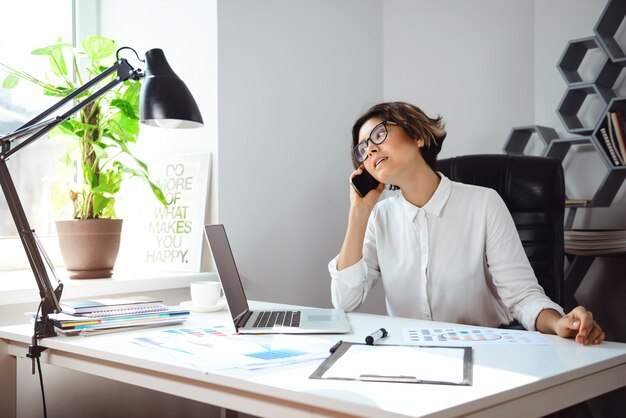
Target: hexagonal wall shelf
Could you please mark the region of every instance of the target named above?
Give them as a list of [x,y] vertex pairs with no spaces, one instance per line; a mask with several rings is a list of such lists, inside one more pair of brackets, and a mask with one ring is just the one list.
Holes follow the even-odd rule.
[[[557,65],[557,67],[568,84],[591,82],[600,88],[609,90],[602,95],[611,95],[612,88],[620,75],[623,67],[612,62],[609,58],[599,42],[598,38],[594,36],[568,42],[564,52]],[[584,79],[580,71],[586,56],[590,54],[590,51],[598,51],[601,55],[602,67],[591,77]]]
[[[624,149],[620,149],[619,139],[614,125],[612,129],[609,129],[609,125],[608,118],[611,113],[618,112],[623,120],[626,115],[626,98],[614,98],[608,104],[605,117],[601,119],[595,128],[591,138],[593,144],[602,156],[604,161],[609,169],[622,170],[626,170],[626,166],[621,163],[626,160],[626,154],[622,151],[626,150],[625,142],[621,141]],[[612,157],[609,146],[613,148],[613,153],[619,155]],[[603,135],[606,134],[609,144]],[[626,129],[622,123],[622,130]]]
[[[591,138],[588,136],[579,136],[581,137],[560,138],[552,140],[549,144],[543,156],[559,159],[563,163],[567,155],[570,151],[574,145],[582,145],[591,143]],[[566,201],[569,197],[571,196],[566,196]]]
[[[600,115],[594,119],[593,123],[584,123],[579,113],[585,102],[589,97],[594,96],[599,100],[603,111],[609,101],[614,97],[614,93],[605,89],[601,89],[593,83],[580,83],[575,85],[568,87],[557,109],[557,113],[566,128],[568,132],[585,135],[591,133],[596,125]],[[603,112],[598,113],[603,114]]]
[[[567,89],[557,109],[558,116],[569,133],[580,135],[567,138],[559,138],[555,129],[542,126],[530,126],[514,127],[508,137],[503,148],[506,154],[524,154],[527,150],[527,145],[534,134],[545,146],[542,155],[558,159],[563,162],[574,145],[592,144],[594,151],[607,168],[591,199],[579,204],[575,202],[571,204],[566,224],[570,228],[578,206],[603,207],[610,206],[626,178],[626,167],[616,155],[612,156],[604,137],[604,130],[615,152],[620,144],[611,142],[610,132],[616,140],[616,132],[608,130],[608,116],[613,112],[619,112],[622,120],[626,122],[626,97],[615,97],[621,86],[616,86],[626,68],[626,34],[623,26],[626,22],[626,0],[609,0],[594,29],[595,36],[569,41],[559,61],[557,67],[567,84]],[[603,55],[597,56],[589,55],[597,52]],[[622,159],[626,161],[626,154]]]
[[626,47],[623,43],[623,39],[617,39],[618,31],[622,22],[626,16],[626,2],[623,0],[613,0],[608,2],[595,27],[594,32],[608,55],[613,62],[622,65],[626,64]]
[[562,162],[564,161],[566,156],[570,150],[573,145],[579,145],[588,144],[591,142],[591,138],[588,136],[580,136],[582,137],[563,138],[555,139],[550,142],[545,152],[545,156],[558,159]]
[[626,177],[626,170],[608,170],[605,176],[602,180],[590,203],[590,206],[599,207],[607,207],[611,205],[615,196],[619,190]]
[[552,140],[558,138],[558,134],[553,128],[535,125],[526,126],[514,127],[505,143],[503,149],[506,154],[523,154],[533,134],[536,134],[538,139],[544,144],[544,152]]

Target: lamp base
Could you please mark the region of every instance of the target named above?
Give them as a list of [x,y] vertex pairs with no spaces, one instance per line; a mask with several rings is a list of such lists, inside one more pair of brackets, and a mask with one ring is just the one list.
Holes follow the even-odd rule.
[[57,336],[57,334],[54,329],[54,324],[52,320],[50,320],[46,315],[42,318],[38,319],[36,325],[35,338],[39,339],[41,338],[45,338]]

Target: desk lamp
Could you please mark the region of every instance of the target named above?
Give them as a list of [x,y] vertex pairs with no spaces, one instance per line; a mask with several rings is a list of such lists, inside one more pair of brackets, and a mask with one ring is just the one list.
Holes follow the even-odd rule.
[[[52,287],[44,261],[54,274],[54,269],[34,231],[29,224],[7,166],[7,160],[18,151],[44,135],[114,87],[129,79],[136,80],[144,78],[140,96],[140,121],[146,125],[174,128],[194,128],[203,126],[203,121],[198,107],[190,92],[184,83],[171,69],[161,49],[153,49],[146,52],[145,61],[140,59],[133,48],[124,47],[117,50],[115,64],[13,132],[0,137],[0,183],[12,216],[39,289],[41,299],[40,312],[36,319],[34,341],[35,346],[37,339],[56,335],[53,324],[47,315],[63,311],[59,303],[64,285],[57,279],[58,285],[56,289]],[[116,74],[114,79],[64,113],[54,116],[62,107],[113,74]],[[140,69],[133,68],[126,59],[120,57],[120,50],[131,49],[140,61],[145,62],[146,68],[145,73]]]

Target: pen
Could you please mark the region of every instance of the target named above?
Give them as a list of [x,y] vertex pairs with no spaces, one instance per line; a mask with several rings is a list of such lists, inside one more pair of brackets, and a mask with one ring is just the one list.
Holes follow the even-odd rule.
[[337,349],[342,344],[342,340],[339,340],[338,342],[329,349],[330,353],[334,353]]
[[389,333],[384,329],[386,328],[381,328],[368,335],[365,339],[365,343],[369,345],[373,345],[374,343],[375,342],[382,338],[386,337]]

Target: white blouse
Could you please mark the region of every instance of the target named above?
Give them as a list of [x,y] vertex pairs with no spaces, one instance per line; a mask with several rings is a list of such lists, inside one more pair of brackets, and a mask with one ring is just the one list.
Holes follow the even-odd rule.
[[563,315],[563,309],[547,297],[538,282],[523,249],[516,227],[506,206],[499,195],[493,189],[453,182],[439,173],[441,181],[433,196],[422,208],[412,205],[401,194],[378,202],[369,218],[361,261],[341,271],[336,271],[337,257],[329,263],[333,306],[349,311],[358,308],[378,281],[382,278],[388,314],[395,316],[494,327],[510,323],[515,317],[527,330],[535,330],[536,317],[543,309],[551,308]]

